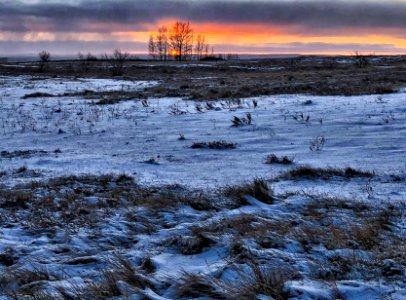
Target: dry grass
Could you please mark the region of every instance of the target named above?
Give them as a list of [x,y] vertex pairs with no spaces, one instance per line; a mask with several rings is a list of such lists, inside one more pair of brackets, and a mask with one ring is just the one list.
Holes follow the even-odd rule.
[[[120,285],[121,282],[128,284],[132,291],[137,291],[140,293],[147,288],[153,288],[153,281],[146,275],[144,275],[141,269],[134,267],[132,263],[119,253],[114,253],[109,262],[109,267],[100,271],[100,280],[90,282],[87,286],[74,290],[75,294],[81,299],[103,299],[124,296],[128,296],[123,290]],[[69,295],[68,291],[60,289],[60,293],[63,295]]]
[[194,149],[213,149],[218,150],[231,149],[235,149],[237,145],[235,143],[231,143],[221,140],[222,141],[203,142],[197,142],[192,144],[191,148]]
[[56,96],[48,93],[38,92],[34,92],[36,93],[25,94],[25,95],[21,97],[21,99],[38,98],[54,97]]
[[252,125],[252,115],[249,113],[247,113],[245,117],[240,117],[234,116],[232,120],[231,119],[232,125],[233,127],[237,127],[249,125]]
[[286,172],[279,176],[279,179],[302,179],[300,178],[309,179],[322,179],[326,180],[335,177],[351,178],[360,177],[370,178],[374,176],[373,172],[354,169],[349,167],[345,169],[331,168],[333,167],[325,168],[316,168],[308,166],[302,166]]
[[204,276],[196,274],[184,272],[181,276],[177,285],[176,293],[178,297],[188,299],[202,297],[209,297],[213,299],[226,300],[231,298],[226,296],[223,292],[217,290],[216,285],[217,281],[209,276]]
[[206,249],[207,249],[214,244],[214,241],[206,236],[206,235],[196,230],[194,230],[191,235],[176,235],[171,237],[167,242],[168,245],[175,245],[177,249],[181,254],[186,255],[193,255],[201,253]]
[[6,209],[9,210],[14,210],[27,209],[28,207],[28,203],[33,199],[33,195],[32,193],[28,191],[14,190],[4,190],[0,191],[0,208]]
[[288,157],[288,156],[279,157],[274,154],[269,154],[271,155],[267,155],[265,159],[265,164],[279,164],[288,165],[293,163],[293,159]]
[[[158,85],[136,93],[133,97],[180,97],[201,100],[233,99],[274,94],[300,94],[331,95],[353,95],[381,93],[397,90],[405,85],[404,72],[404,57],[394,58],[382,57],[365,68],[359,68],[353,65],[340,63],[341,57],[313,57],[309,59],[271,59],[212,62],[205,62],[208,67],[195,65],[191,62],[184,68],[179,68],[175,62],[147,62],[151,65],[146,67],[145,62],[130,61],[126,66],[126,74],[133,80],[149,80],[160,81]],[[93,61],[89,68],[83,69],[83,60],[72,61],[58,62],[54,61],[48,62],[52,67],[46,70],[46,76],[75,76],[80,75],[101,78],[111,75],[103,60]],[[26,65],[15,67],[14,63],[8,66],[4,64],[0,65],[0,72],[6,74],[37,74],[37,67]],[[190,80],[194,77],[202,77],[198,80]],[[220,76],[222,80],[212,80]],[[131,96],[121,98],[131,100]],[[391,66],[384,69],[380,66]]]
[[284,289],[286,282],[290,280],[294,277],[294,272],[286,267],[278,266],[262,265],[255,261],[249,261],[245,264],[245,268],[237,265],[231,266],[237,276],[236,280],[219,279],[209,275],[203,275],[187,273],[183,274],[178,284],[177,291],[178,296],[182,298],[201,297],[209,297],[213,299],[236,299],[247,300],[256,299],[260,295],[264,295],[277,300],[281,300],[288,299],[289,295]]
[[232,199],[241,206],[247,203],[246,197],[250,196],[258,200],[267,204],[272,204],[274,200],[272,193],[272,191],[268,185],[265,180],[258,178],[253,181],[252,183],[248,183],[235,186],[230,186],[223,189],[222,192],[223,195]]
[[[238,276],[236,280],[232,282],[218,276],[184,273],[178,283],[170,289],[178,293],[177,298],[208,297],[216,299],[254,299],[260,294],[279,299],[286,299],[285,286],[297,274],[288,267],[280,266],[281,261],[293,266],[295,259],[286,254],[286,247],[301,244],[300,254],[315,268],[314,277],[318,280],[351,280],[356,275],[369,280],[385,277],[389,280],[397,280],[406,261],[405,254],[405,241],[397,225],[404,217],[404,206],[400,204],[370,206],[365,202],[325,195],[313,195],[302,192],[284,195],[287,201],[291,197],[302,197],[305,201],[293,211],[279,209],[283,201],[267,208],[276,212],[227,214],[228,210],[247,205],[252,197],[269,204],[284,196],[274,194],[265,180],[257,179],[252,182],[226,188],[216,191],[191,190],[178,185],[155,187],[140,187],[130,176],[119,176],[83,177],[68,177],[7,189],[5,193],[0,193],[0,215],[1,225],[14,227],[18,222],[27,232],[45,234],[53,242],[60,243],[56,234],[62,229],[89,231],[89,241],[100,241],[96,251],[111,251],[119,248],[126,251],[138,242],[138,235],[149,235],[155,250],[186,255],[195,255],[218,246],[226,249],[225,260]],[[153,279],[156,272],[153,257],[156,252],[146,250],[141,263],[136,257],[137,264],[119,254],[108,254],[103,269],[88,277],[85,286],[58,290],[60,295],[55,299],[103,299],[111,297],[128,297],[127,293],[143,295],[146,288],[159,292],[179,278],[158,282]],[[21,253],[17,250],[3,252],[0,256],[5,271],[0,276],[0,288],[10,294],[17,293],[36,299],[50,299],[57,297],[44,292],[49,282],[59,279],[45,270],[26,272],[18,263]],[[56,254],[64,258],[62,263],[72,268],[92,266],[93,262],[102,263],[103,259],[95,255],[76,254],[75,250],[61,251],[59,245]],[[120,217],[120,234],[103,237],[105,227],[113,215]],[[320,261],[320,250],[323,246],[330,251],[327,261]],[[157,238],[160,232],[173,232],[169,239],[167,235]],[[66,243],[72,235],[68,232],[62,243]],[[394,260],[394,266],[387,266],[387,259]],[[349,174],[358,172],[342,171]]]
[[49,272],[45,267],[30,268],[26,268],[16,265],[3,270],[0,276],[0,291],[2,291],[7,295],[11,296],[15,295],[24,296],[45,296],[47,293],[42,293],[38,290],[44,282],[56,281],[62,279],[60,276]]
[[[308,204],[303,211],[303,217],[311,222],[292,231],[293,236],[308,248],[309,244],[322,244],[328,249],[348,248],[357,249],[359,248],[367,251],[378,250],[385,245],[386,246],[393,242],[395,237],[391,232],[392,219],[401,217],[401,213],[390,207],[376,209],[372,210],[365,206],[365,204],[347,200],[330,198],[324,201],[318,201]],[[347,222],[335,222],[332,220],[341,218],[341,214],[346,214]]]

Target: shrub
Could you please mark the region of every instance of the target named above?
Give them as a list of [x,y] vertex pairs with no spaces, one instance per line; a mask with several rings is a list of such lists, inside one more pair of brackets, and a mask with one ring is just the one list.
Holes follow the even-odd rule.
[[40,51],[42,52],[38,53],[39,61],[39,67],[38,72],[43,73],[48,64],[51,56],[49,52],[45,51]]
[[288,157],[289,156],[278,157],[274,154],[269,154],[265,159],[265,164],[284,164],[286,165],[291,164],[293,163],[293,159]]
[[21,99],[36,98],[55,97],[53,96],[56,96],[48,93],[38,92],[33,93],[27,94],[22,97],[21,98]]
[[309,150],[310,149],[312,151],[321,151],[323,149],[326,142],[326,138],[322,135],[320,135],[318,136],[310,142]]
[[180,141],[186,140],[185,135],[184,134],[180,132],[179,135],[178,140],[182,140]]
[[112,53],[114,54],[110,56],[106,54],[105,53],[104,58],[107,63],[110,70],[111,71],[113,76],[119,76],[123,75],[125,62],[127,61],[130,55],[130,54],[126,52],[122,52],[121,50],[117,49]]
[[304,115],[304,113],[302,112],[300,113],[294,113],[296,114],[292,115],[292,118],[298,122],[298,123],[303,124],[309,124],[310,120],[310,115]]

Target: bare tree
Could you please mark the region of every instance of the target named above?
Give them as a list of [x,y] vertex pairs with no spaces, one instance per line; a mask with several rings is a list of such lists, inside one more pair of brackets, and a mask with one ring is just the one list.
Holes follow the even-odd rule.
[[108,56],[106,53],[103,57],[106,61],[111,71],[113,76],[119,76],[123,75],[125,62],[127,61],[130,55],[128,52],[124,52],[118,49],[116,49],[113,54],[114,55]]
[[44,50],[44,51],[39,52],[38,57],[39,55],[39,68],[38,72],[43,72],[47,66],[50,60],[51,54],[50,56],[50,52]]
[[150,57],[154,60],[156,60],[157,56],[157,47],[154,36],[152,35],[150,35],[148,46],[149,53]]
[[[205,56],[209,56],[209,53],[210,45],[208,44],[205,45],[204,54]],[[212,47],[213,51],[214,51],[214,50]]]
[[156,42],[157,54],[159,58],[159,60],[163,60],[166,61],[168,57],[169,46],[168,39],[168,31],[167,27],[163,26],[158,29],[158,34],[156,38]]
[[200,60],[203,56],[207,56],[209,51],[209,45],[206,41],[206,39],[204,35],[199,34],[196,39],[195,48],[195,54],[198,60]]
[[189,57],[193,48],[193,31],[190,26],[190,22],[181,22],[177,21],[174,25],[171,30],[169,40],[170,38],[170,43],[172,50],[172,54],[176,60],[180,61],[185,60]]
[[202,58],[204,49],[205,41],[205,37],[199,34],[198,36],[197,34],[195,49],[195,54],[197,58],[198,59],[200,60]]

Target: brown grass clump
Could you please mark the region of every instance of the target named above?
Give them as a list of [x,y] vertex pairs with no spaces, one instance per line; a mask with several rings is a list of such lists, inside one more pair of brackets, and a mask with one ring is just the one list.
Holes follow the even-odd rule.
[[115,274],[119,279],[139,288],[144,289],[152,286],[150,281],[138,270],[132,265],[132,263],[119,253],[115,253],[113,260],[110,264]]
[[357,226],[353,226],[352,229],[352,233],[354,240],[358,242],[362,249],[366,250],[370,250],[374,248],[374,246],[376,246],[378,242],[380,228],[375,224],[371,224],[365,223]]
[[234,149],[236,148],[236,144],[235,143],[231,143],[221,140],[222,141],[203,142],[197,142],[192,144],[191,148],[194,149],[212,149],[219,150],[230,149]]
[[177,285],[177,289],[176,293],[178,297],[189,299],[192,298],[205,297],[209,297],[213,299],[224,300],[229,299],[222,291],[217,291],[216,284],[216,280],[210,277],[186,272],[184,272],[181,277]]
[[326,180],[335,177],[351,178],[358,177],[363,177],[370,178],[374,176],[373,172],[354,169],[350,167],[345,169],[331,168],[333,167],[325,168],[315,168],[308,166],[302,166],[286,172],[279,177],[281,179],[298,179],[302,178],[311,179],[322,179]]
[[[392,208],[383,208],[375,210],[370,210],[363,204],[348,200],[338,199],[331,198],[331,201],[317,201],[307,205],[303,212],[304,218],[311,222],[292,231],[294,238],[298,240],[307,248],[311,244],[322,244],[328,249],[348,248],[355,249],[362,249],[367,251],[371,251],[377,249],[390,249],[389,244],[396,242],[397,238],[392,232],[391,226],[393,218],[398,218],[400,214]],[[335,224],[332,218],[336,218],[344,213],[348,218],[348,222]],[[386,240],[382,238],[384,235]]]
[[234,116],[232,120],[231,121],[232,123],[232,127],[237,127],[241,126],[252,125],[252,116],[249,112],[248,114],[247,112],[246,117],[240,117]]
[[281,267],[274,267],[267,265],[259,265],[257,262],[251,261],[247,263],[251,271],[250,273],[240,271],[241,278],[238,283],[238,287],[232,285],[227,289],[230,294],[234,294],[239,299],[254,299],[259,295],[265,295],[277,300],[288,299],[288,294],[284,291],[284,287],[287,281],[293,278],[292,271]]
[[272,193],[272,191],[264,180],[259,178],[250,183],[234,186],[226,187],[222,192],[224,196],[229,197],[234,200],[241,205],[247,204],[246,196],[250,196],[258,200],[267,204],[272,204],[274,200]]
[[55,95],[47,93],[39,92],[35,92],[33,93],[25,94],[25,95],[21,97],[21,99],[38,98],[55,97]]
[[220,203],[216,203],[201,193],[190,193],[187,195],[177,192],[173,190],[167,190],[159,193],[150,194],[143,198],[139,199],[137,204],[148,208],[159,209],[167,209],[175,207],[181,205],[188,205],[194,209],[200,211],[210,210],[217,209],[217,205]]
[[208,248],[214,244],[213,240],[200,233],[195,230],[193,235],[188,236],[183,235],[173,236],[169,241],[168,245],[175,245],[180,253],[184,255],[193,255],[198,254],[203,252],[203,250]]
[[286,267],[278,266],[261,265],[257,262],[253,261],[248,261],[245,268],[235,265],[231,267],[239,278],[235,280],[231,280],[219,279],[209,275],[203,275],[187,273],[183,274],[178,284],[177,291],[178,296],[183,298],[200,297],[209,297],[213,299],[237,299],[246,300],[257,299],[258,295],[265,295],[277,300],[281,300],[288,299],[289,295],[284,289],[286,282],[294,278],[294,273]]
[[266,156],[265,160],[265,164],[281,164],[288,165],[293,163],[293,159],[286,156],[280,157],[279,157],[274,154],[269,154],[271,155]]
[[[47,293],[42,293],[37,290],[45,281],[55,281],[63,279],[55,274],[50,273],[46,268],[42,267],[37,267],[33,269],[28,269],[16,265],[4,270],[3,269],[0,275],[0,291],[4,292],[10,296],[15,295],[26,296],[41,295],[45,296]],[[42,297],[37,299],[43,299]]]
[[31,192],[18,190],[3,190],[5,191],[0,191],[0,208],[8,209],[9,210],[14,210],[27,209],[28,207],[28,203],[32,200],[34,196]]
[[110,262],[109,267],[101,271],[101,280],[96,282],[94,281],[84,288],[80,293],[84,297],[90,295],[94,298],[99,299],[103,299],[111,297],[125,296],[119,286],[119,282],[124,282],[130,286],[135,291],[141,292],[144,289],[153,287],[151,280],[146,276],[142,274],[141,270],[134,267],[131,262],[121,255],[115,252],[113,258]]

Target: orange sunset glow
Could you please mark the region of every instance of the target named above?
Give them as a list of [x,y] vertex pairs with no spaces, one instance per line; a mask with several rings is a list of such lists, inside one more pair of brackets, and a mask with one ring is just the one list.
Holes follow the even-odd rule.
[[[271,27],[264,24],[230,24],[208,23],[192,23],[197,30],[196,34],[200,33],[205,35],[214,47],[219,46],[227,49],[226,44],[237,53],[250,53],[265,54],[270,52],[262,49],[270,45],[277,47],[292,44],[290,43],[329,44],[338,46],[338,50],[322,51],[316,49],[307,51],[300,51],[304,54],[351,54],[351,51],[339,49],[341,45],[355,44],[353,45],[361,44],[367,47],[370,46],[371,52],[373,52],[374,45],[391,45],[394,50],[388,51],[374,51],[383,54],[401,54],[406,52],[406,39],[389,33],[381,32],[367,32],[355,33],[349,29],[335,35],[326,33],[320,34],[289,33],[287,29],[275,26]],[[141,32],[116,32],[112,34],[121,40],[135,41],[134,42],[147,40],[150,34],[156,34],[155,30]],[[154,26],[165,26],[169,28],[174,21],[165,21]],[[285,52],[290,52],[288,47]],[[249,50],[244,48],[249,46]]]

